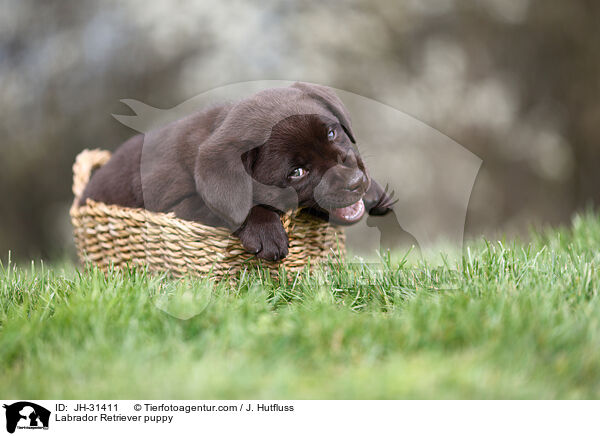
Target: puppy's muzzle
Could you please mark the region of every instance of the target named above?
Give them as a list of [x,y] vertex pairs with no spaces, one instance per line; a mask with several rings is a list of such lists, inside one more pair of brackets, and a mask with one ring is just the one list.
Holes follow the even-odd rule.
[[357,168],[349,168],[341,165],[337,165],[326,172],[320,183],[316,187],[314,193],[314,198],[319,207],[329,212],[330,219],[339,224],[347,225],[352,224],[360,220],[364,214],[365,208],[362,198],[369,186],[370,181],[366,173]]
[[354,193],[362,191],[363,195],[366,191],[368,184],[367,176],[363,171],[359,170],[355,170],[351,177],[350,177],[344,190]]

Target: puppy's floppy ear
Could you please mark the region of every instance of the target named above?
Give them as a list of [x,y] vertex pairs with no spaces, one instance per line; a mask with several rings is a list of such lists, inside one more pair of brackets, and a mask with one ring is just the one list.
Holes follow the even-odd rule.
[[244,222],[253,204],[253,183],[251,177],[244,167],[241,156],[256,145],[245,141],[229,141],[216,143],[209,140],[209,144],[204,144],[199,148],[195,165],[195,174],[196,190],[208,207],[228,224],[233,230],[239,228]]
[[303,82],[297,82],[290,86],[292,87],[301,90],[310,97],[317,101],[336,117],[339,121],[352,143],[356,143],[351,124],[350,115],[340,99],[331,88],[325,86]]
[[271,207],[282,212],[298,207],[298,199],[296,191],[291,187],[283,188],[276,186],[265,185],[253,179],[252,174],[254,161],[262,143],[244,140],[221,142],[210,141],[199,148],[196,160],[195,171],[196,190],[211,211],[223,219],[232,230],[240,228],[245,221],[252,207],[259,204]]

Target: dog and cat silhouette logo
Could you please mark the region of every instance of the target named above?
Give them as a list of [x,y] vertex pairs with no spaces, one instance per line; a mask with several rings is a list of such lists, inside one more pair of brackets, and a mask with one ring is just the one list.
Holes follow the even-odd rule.
[[14,433],[17,428],[22,429],[48,429],[51,412],[45,408],[34,403],[23,401],[3,406],[6,410],[6,430],[10,433]]

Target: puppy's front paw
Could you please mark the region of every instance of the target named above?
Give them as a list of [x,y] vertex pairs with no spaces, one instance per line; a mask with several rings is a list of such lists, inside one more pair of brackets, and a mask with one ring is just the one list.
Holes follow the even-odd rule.
[[289,241],[278,214],[277,213],[259,206],[254,206],[251,211],[243,226],[233,234],[238,236],[244,248],[258,257],[270,261],[277,261],[285,258],[288,254],[288,249]]

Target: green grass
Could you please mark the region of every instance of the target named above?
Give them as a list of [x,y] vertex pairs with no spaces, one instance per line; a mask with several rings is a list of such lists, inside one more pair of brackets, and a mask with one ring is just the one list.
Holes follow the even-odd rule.
[[[437,268],[426,263],[412,264],[386,260],[381,269],[333,262],[329,271],[321,271],[284,284],[256,272],[237,283],[212,286],[206,281],[173,281],[139,272],[111,273],[107,276],[92,269],[79,272],[71,268],[18,268],[6,263],[0,269],[0,392],[4,398],[365,398],[600,398],[600,253],[600,219],[590,212],[575,218],[570,228],[556,229],[532,236],[531,244],[477,242],[470,245],[462,259]],[[179,316],[168,315],[158,305]]]

